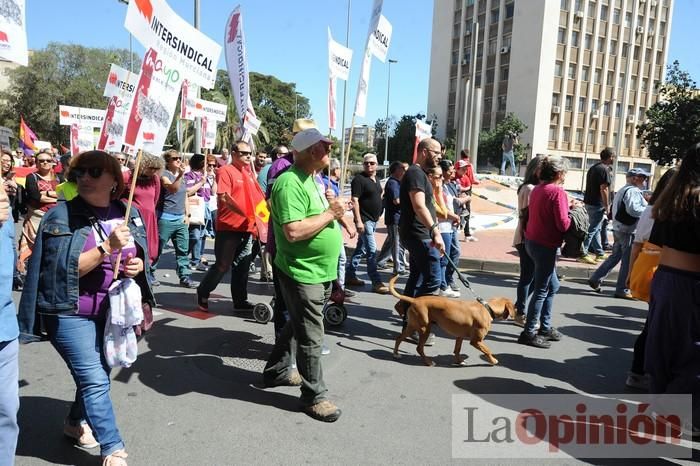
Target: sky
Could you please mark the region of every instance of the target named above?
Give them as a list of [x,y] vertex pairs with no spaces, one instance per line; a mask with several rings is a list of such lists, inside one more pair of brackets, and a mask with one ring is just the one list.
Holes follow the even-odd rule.
[[[347,84],[346,127],[350,126],[359,76],[359,70],[367,33],[372,0],[241,0],[241,5],[250,71],[273,75],[283,81],[296,83],[298,91],[310,100],[312,116],[323,131],[329,127],[326,107],[328,70],[327,31],[329,26],[335,41],[345,44],[348,10],[350,4],[350,26],[349,47],[354,50],[350,78]],[[388,57],[399,62],[391,65],[390,117],[427,111],[433,0],[384,0],[383,14],[394,27]],[[127,6],[116,0],[26,0],[28,45],[30,49],[41,49],[51,42],[73,43],[93,47],[129,47],[129,34],[123,26]],[[700,83],[700,57],[694,47],[697,42],[697,25],[700,18],[700,0],[674,0],[669,63],[676,59]],[[388,73],[388,64],[373,58],[366,118],[356,118],[355,123],[373,126],[376,120],[386,116]],[[224,27],[229,14],[238,3],[221,0],[200,0],[200,29],[209,37],[223,45]],[[172,9],[188,22],[194,21],[194,0],[167,0]],[[343,100],[343,82],[338,80],[337,91],[338,128],[341,123]],[[453,0],[436,0],[438,7],[452,8]],[[134,39],[134,51],[142,56],[144,48]],[[222,51],[219,67],[225,69],[225,59]],[[334,135],[339,136],[340,130],[336,128]]]

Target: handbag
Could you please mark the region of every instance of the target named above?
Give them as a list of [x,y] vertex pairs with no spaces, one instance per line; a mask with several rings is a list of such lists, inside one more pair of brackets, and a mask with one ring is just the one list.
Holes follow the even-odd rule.
[[205,215],[206,204],[203,198],[195,194],[195,195],[188,197],[189,209],[189,225],[205,225],[206,218]]
[[655,272],[658,267],[660,258],[661,248],[647,241],[643,244],[642,249],[636,259],[632,266],[630,277],[629,289],[632,296],[649,303],[651,281]]

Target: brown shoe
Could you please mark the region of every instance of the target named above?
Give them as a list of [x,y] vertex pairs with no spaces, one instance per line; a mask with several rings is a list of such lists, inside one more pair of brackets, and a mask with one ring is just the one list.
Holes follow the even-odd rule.
[[302,383],[302,378],[300,374],[297,370],[293,370],[284,378],[272,381],[264,380],[264,386],[267,388],[271,388],[281,386],[300,386]]
[[125,460],[128,456],[125,450],[121,449],[114,452],[104,457],[103,458],[102,466],[127,466],[127,462]]
[[90,427],[85,423],[80,423],[77,425],[71,425],[67,419],[64,423],[64,435],[76,441],[76,445],[82,448],[90,449],[98,447],[99,445],[94,436]]
[[373,292],[380,294],[386,294],[390,293],[388,287],[384,284],[380,282],[376,284],[374,284],[372,288]]
[[304,407],[303,409],[306,414],[317,420],[325,422],[334,422],[341,416],[341,410],[328,400],[323,400],[313,405]]
[[365,283],[364,281],[355,277],[351,277],[353,278],[347,278],[345,283],[347,287],[348,286],[358,287],[362,287],[366,284]]

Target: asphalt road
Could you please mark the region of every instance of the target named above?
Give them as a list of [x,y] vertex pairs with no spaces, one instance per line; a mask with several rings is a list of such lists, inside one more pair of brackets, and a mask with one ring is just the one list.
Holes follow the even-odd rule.
[[[140,343],[139,359],[131,368],[113,370],[112,396],[120,430],[128,449],[130,465],[318,464],[432,464],[463,463],[467,460],[452,459],[452,394],[474,394],[486,400],[493,394],[594,394],[622,393],[636,335],[641,331],[646,313],[646,303],[625,301],[591,292],[584,284],[564,281],[555,302],[554,323],[566,337],[547,350],[521,346],[516,341],[521,329],[511,322],[494,324],[486,342],[501,363],[497,366],[490,366],[475,349],[465,343],[466,367],[452,366],[453,340],[438,334],[436,345],[426,350],[438,365],[426,368],[415,353],[415,344],[402,343],[403,358],[394,361],[391,352],[401,322],[393,311],[394,298],[363,292],[347,304],[348,318],[341,327],[327,328],[326,342],[332,353],[323,358],[323,371],[332,398],[344,412],[336,424],[319,423],[298,411],[298,388],[260,389],[261,370],[273,343],[273,326],[256,323],[249,313],[232,313],[227,278],[216,291],[222,298],[210,300],[210,316],[195,312],[195,291],[179,288],[173,269],[161,269],[157,274],[163,285],[156,289],[160,307],[154,328]],[[99,451],[85,452],[72,446],[62,435],[62,424],[75,390],[68,369],[48,342],[21,346],[20,361],[21,431],[17,453],[17,465],[72,464],[99,464]],[[480,295],[515,297],[515,277],[483,274],[472,276],[472,283]],[[253,274],[249,289],[254,300],[269,301],[272,286],[258,282]],[[490,464],[523,462],[514,459],[483,461]],[[608,460],[605,464],[629,464],[623,460]],[[163,264],[173,266],[170,251]],[[195,271],[193,277],[198,280],[204,274]]]

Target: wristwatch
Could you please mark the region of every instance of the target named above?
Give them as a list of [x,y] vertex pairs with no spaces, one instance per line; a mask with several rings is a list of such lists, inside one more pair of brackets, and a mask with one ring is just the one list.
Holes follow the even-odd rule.
[[97,247],[98,251],[101,253],[102,257],[105,257],[110,255],[110,252],[107,251],[102,244],[98,244]]

